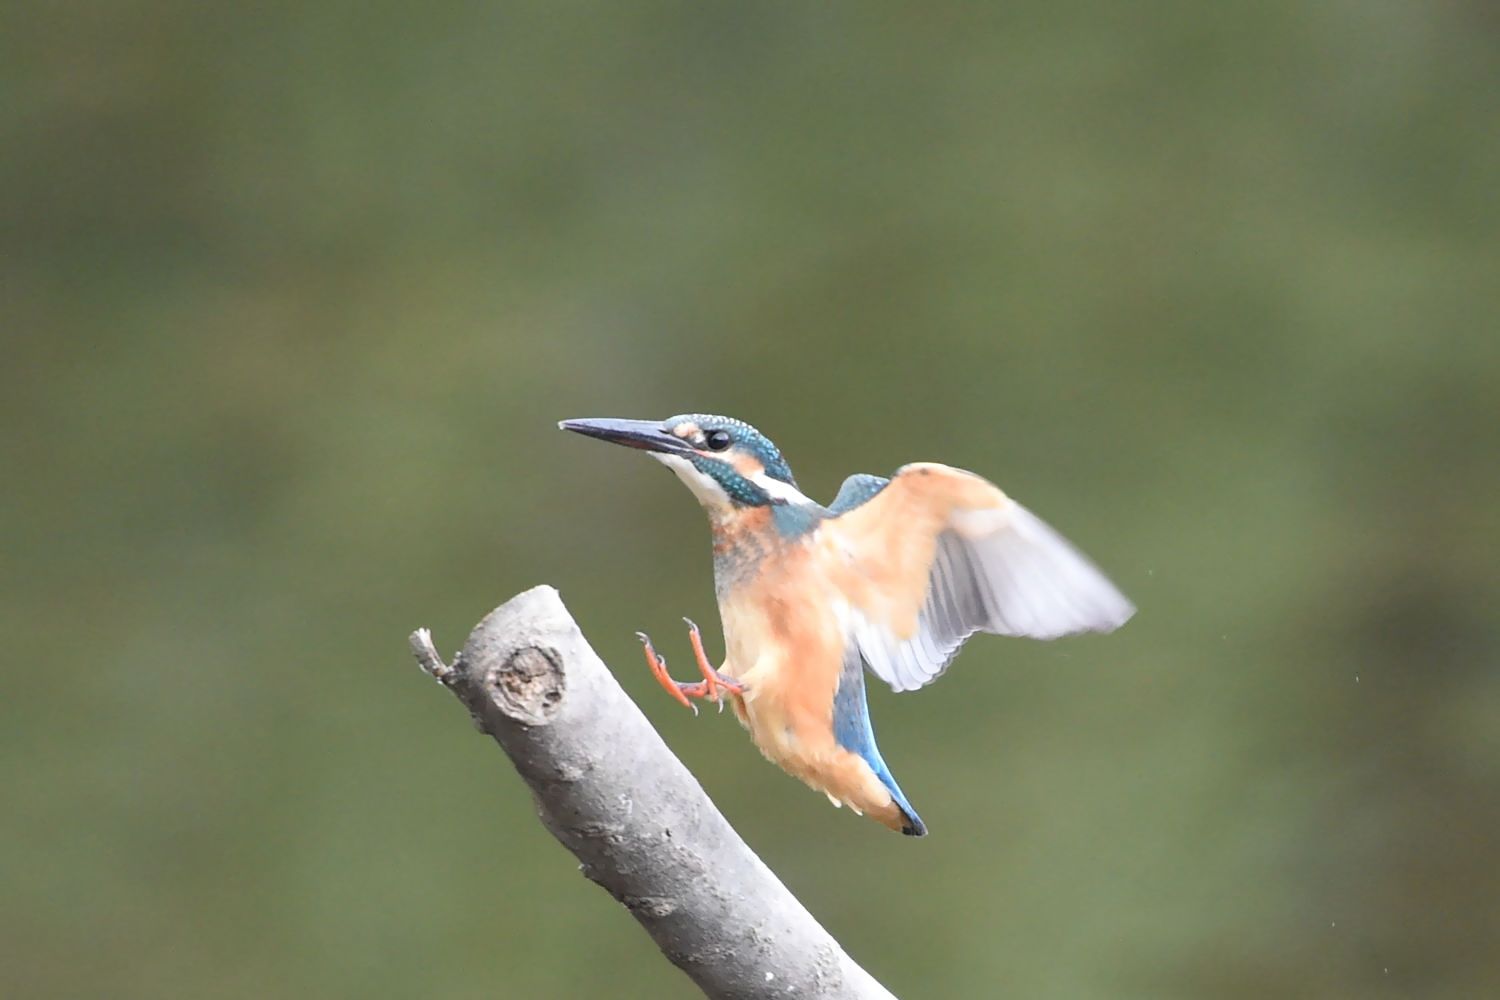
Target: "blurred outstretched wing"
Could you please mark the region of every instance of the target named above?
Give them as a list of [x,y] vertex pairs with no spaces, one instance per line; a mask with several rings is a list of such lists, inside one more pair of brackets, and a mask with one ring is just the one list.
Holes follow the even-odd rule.
[[971,473],[931,462],[904,466],[888,483],[870,475],[849,478],[819,530],[820,543],[834,548],[827,558],[849,603],[845,627],[871,671],[898,691],[914,690],[938,678],[965,640],[976,632],[1046,639],[1087,631],[1110,632],[1130,618],[1135,609],[1098,568],[1049,526],[987,481]]

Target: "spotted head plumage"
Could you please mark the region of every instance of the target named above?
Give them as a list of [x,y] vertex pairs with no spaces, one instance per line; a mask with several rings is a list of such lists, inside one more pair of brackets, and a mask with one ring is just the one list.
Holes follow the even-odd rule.
[[[752,425],[738,419],[719,415],[695,413],[669,417],[662,425],[668,433],[692,444],[700,454],[692,458],[695,468],[732,488],[725,488],[737,502],[753,505],[764,505],[773,499],[762,484],[766,478],[796,489],[796,483],[790,468],[774,443]],[[736,481],[744,480],[752,489]]]

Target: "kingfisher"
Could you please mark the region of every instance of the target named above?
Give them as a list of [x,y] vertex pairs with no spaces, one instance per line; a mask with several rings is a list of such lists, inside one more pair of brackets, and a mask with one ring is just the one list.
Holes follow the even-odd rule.
[[607,418],[562,420],[566,430],[647,452],[678,475],[707,513],[712,536],[714,578],[726,655],[717,669],[707,660],[698,626],[684,618],[701,680],[675,681],[647,635],[638,633],[651,674],[675,700],[698,711],[691,698],[728,702],[764,756],[832,801],[906,835],[923,837],[928,830],[895,780],[877,746],[866,699],[865,671],[901,692],[916,690],[941,677],[967,639],[978,632],[1047,640],[1077,633],[1114,631],[1130,618],[1136,609],[1097,567],[1047,524],[981,476],[928,461],[905,465],[888,478],[863,473],[850,476],[827,507],[803,495],[779,449],[757,429],[738,419],[708,414],[683,414],[659,421]]

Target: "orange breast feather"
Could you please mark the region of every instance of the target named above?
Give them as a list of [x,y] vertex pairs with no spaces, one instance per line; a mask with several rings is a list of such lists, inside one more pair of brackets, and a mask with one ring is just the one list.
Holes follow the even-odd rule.
[[830,550],[814,536],[780,550],[754,579],[722,595],[720,605],[728,654],[723,672],[745,683],[746,694],[735,698],[735,710],[764,756],[840,805],[846,804],[899,831],[905,821],[890,795],[864,760],[836,744],[833,725],[833,703],[844,661],[846,637],[836,608],[847,599],[839,593],[829,564]]

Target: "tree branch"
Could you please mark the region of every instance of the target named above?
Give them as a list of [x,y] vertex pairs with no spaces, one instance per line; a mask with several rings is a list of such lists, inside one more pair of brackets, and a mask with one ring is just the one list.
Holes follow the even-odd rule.
[[531,789],[543,825],[581,861],[581,871],[627,907],[667,957],[712,998],[823,998],[845,1000],[895,999],[851,959],[739,837],[596,656],[553,588],[542,585],[519,595],[487,616],[471,633],[455,664],[448,666],[437,653],[425,628],[409,639],[420,666],[461,699],[480,729],[495,738]]

